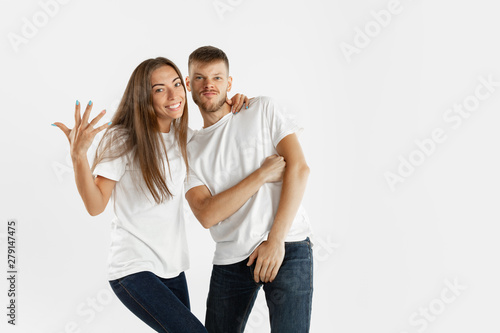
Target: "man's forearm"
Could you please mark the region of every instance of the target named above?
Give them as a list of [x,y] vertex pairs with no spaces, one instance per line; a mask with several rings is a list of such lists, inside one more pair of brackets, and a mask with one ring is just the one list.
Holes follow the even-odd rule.
[[310,171],[308,166],[304,162],[299,164],[287,164],[284,174],[280,200],[276,215],[268,237],[269,242],[270,241],[284,242],[287,236],[300,205],[304,194],[308,178]]
[[284,174],[280,200],[275,218],[267,240],[258,246],[256,250],[251,255],[247,264],[249,266],[255,263],[254,274],[254,279],[257,284],[259,281],[266,282],[273,282],[278,273],[285,256],[285,241],[301,202],[305,189],[309,173],[309,169],[304,160],[298,163],[288,163]]
[[197,218],[205,228],[209,228],[214,225],[224,220],[233,214],[245,204],[260,188],[266,181],[261,169],[258,169],[251,174],[236,185],[214,196],[205,197],[198,205],[191,205],[194,213]]

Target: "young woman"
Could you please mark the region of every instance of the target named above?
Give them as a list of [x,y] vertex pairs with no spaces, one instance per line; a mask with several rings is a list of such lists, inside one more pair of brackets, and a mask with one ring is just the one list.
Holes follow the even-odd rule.
[[[162,57],[146,60],[135,69],[131,76],[120,104],[110,123],[93,128],[104,115],[105,110],[89,122],[92,105],[89,101],[82,118],[80,114],[81,103],[76,102],[74,129],[69,129],[62,123],[53,123],[66,134],[69,141],[77,188],[90,215],[94,216],[103,212],[111,196],[113,196],[115,217],[112,222],[112,242],[109,257],[109,278],[112,289],[127,308],[157,332],[207,332],[199,320],[191,313],[187,285],[184,272],[189,267],[189,262],[184,222],[183,185],[188,167],[186,148],[189,135],[186,90],[180,71],[172,61]],[[265,160],[260,169],[254,171],[260,176],[251,178],[261,184],[277,180],[282,176],[285,161],[274,156]],[[87,152],[96,134],[107,129],[98,147],[93,165],[91,168],[87,158]],[[248,99],[237,94],[228,104],[234,104],[233,111],[237,112]]]

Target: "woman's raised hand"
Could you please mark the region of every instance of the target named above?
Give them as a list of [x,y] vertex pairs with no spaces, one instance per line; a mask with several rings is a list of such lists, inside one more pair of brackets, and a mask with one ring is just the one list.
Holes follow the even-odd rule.
[[226,103],[227,103],[232,106],[231,107],[231,112],[234,114],[238,113],[243,107],[245,105],[246,107],[244,108],[248,109],[250,100],[246,95],[241,94],[237,94],[230,99],[226,96]]
[[64,132],[68,139],[70,144],[70,153],[72,158],[86,155],[88,150],[89,149],[96,134],[110,126],[111,122],[105,124],[96,128],[93,128],[105,114],[106,110],[101,111],[90,123],[88,122],[93,104],[91,100],[88,104],[82,118],[80,115],[80,104],[77,100],[75,107],[75,125],[73,129],[69,129],[62,123],[56,122],[52,125],[59,127]]

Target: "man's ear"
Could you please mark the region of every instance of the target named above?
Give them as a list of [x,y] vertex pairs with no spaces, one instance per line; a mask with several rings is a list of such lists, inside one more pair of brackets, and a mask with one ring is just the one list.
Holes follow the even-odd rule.
[[228,85],[227,90],[228,92],[231,91],[232,85],[232,78],[230,75],[228,78]]
[[189,92],[191,92],[190,83],[189,76],[186,76],[185,83],[186,81],[186,87]]

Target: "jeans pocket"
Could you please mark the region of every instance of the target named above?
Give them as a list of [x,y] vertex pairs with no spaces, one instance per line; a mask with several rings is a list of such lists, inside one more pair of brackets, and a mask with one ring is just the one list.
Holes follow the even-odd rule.
[[304,239],[306,240],[295,242],[289,242],[285,243],[285,260],[312,260],[312,247],[309,238]]

